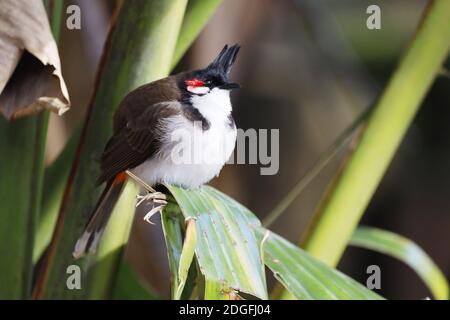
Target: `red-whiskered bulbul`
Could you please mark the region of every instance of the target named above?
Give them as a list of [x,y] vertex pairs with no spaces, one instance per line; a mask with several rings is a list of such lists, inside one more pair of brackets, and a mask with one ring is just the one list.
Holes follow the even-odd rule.
[[107,143],[101,158],[101,173],[98,180],[99,184],[106,183],[105,188],[99,199],[83,234],[76,243],[73,255],[76,259],[89,251],[95,251],[113,209],[122,191],[128,172],[137,177],[150,186],[160,183],[166,183],[188,188],[196,187],[206,183],[219,174],[221,169],[233,152],[236,139],[236,127],[231,114],[230,90],[240,88],[238,84],[229,81],[229,74],[237,56],[240,47],[236,45],[230,47],[226,45],[212,63],[204,69],[181,73],[164,78],[142,86],[129,93],[120,104],[114,116],[112,136]]

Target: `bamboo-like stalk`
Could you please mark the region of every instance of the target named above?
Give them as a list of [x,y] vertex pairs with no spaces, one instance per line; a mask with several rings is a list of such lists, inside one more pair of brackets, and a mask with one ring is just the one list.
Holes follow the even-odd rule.
[[189,0],[186,11],[177,44],[172,61],[172,67],[175,67],[176,65],[199,34],[218,7],[223,0]]
[[449,50],[450,44],[450,1],[444,0],[436,0],[431,3],[413,40],[376,105],[368,121],[367,126],[362,135],[360,142],[343,170],[336,183],[333,191],[325,201],[316,224],[305,244],[305,249],[314,256],[330,265],[336,265],[346,247],[351,236],[388,166],[404,135],[434,79],[440,70]]
[[[0,166],[0,200],[1,206],[0,219],[4,222],[0,224],[0,251],[2,255],[0,262],[0,299],[26,299],[30,296],[33,266],[32,260],[35,237],[36,222],[40,213],[44,168],[45,145],[49,116],[47,111],[38,115],[10,122],[0,119],[0,152],[2,159]],[[60,20],[62,2],[59,2],[49,8],[52,31],[56,40],[59,36]]]
[[339,136],[327,149],[308,170],[305,174],[283,198],[267,215],[262,221],[264,227],[269,228],[286,210],[300,195],[307,187],[331,161],[352,137],[358,129],[362,127],[370,113],[372,107],[369,107],[358,116]]
[[[116,249],[108,254],[109,263],[103,265],[101,260],[94,262],[93,271],[87,274],[87,267],[84,271],[82,290],[68,290],[61,280],[67,278],[66,269],[70,264],[81,264],[86,267],[86,261],[74,261],[72,257],[73,247],[77,238],[81,233],[101,190],[94,185],[99,172],[98,160],[111,131],[111,124],[114,111],[125,94],[143,84],[165,76],[168,74],[187,0],[144,1],[124,2],[117,20],[110,35],[103,59],[103,71],[98,79],[96,93],[90,108],[62,203],[54,236],[50,245],[47,258],[39,275],[33,298],[76,298],[85,297],[106,298],[107,291],[105,287],[111,285],[112,278],[107,275],[116,272],[123,251],[115,244]],[[110,224],[114,228],[109,228],[108,232],[112,232],[120,239],[125,239],[129,231],[129,226],[134,213],[135,196],[126,191],[120,200],[122,211],[119,216],[114,210]],[[92,275],[101,273],[108,281],[94,281]],[[104,242],[101,247],[109,247]],[[120,223],[115,219],[121,219]],[[108,233],[104,235],[108,239]]]
[[87,297],[91,299],[105,299],[113,296],[119,269],[121,268],[123,250],[128,240],[135,212],[134,208],[136,196],[139,191],[138,186],[132,181],[128,181],[125,186],[121,196],[114,209],[103,236],[97,255],[95,264],[91,273],[91,277],[92,281],[90,291]]
[[69,139],[60,155],[57,158],[46,170],[44,180],[44,185],[43,187],[45,191],[42,197],[42,203],[40,215],[37,223],[36,240],[34,244],[33,257],[33,263],[36,264],[49,244],[52,237],[63,195],[65,186],[69,176],[70,166],[74,158],[76,149],[80,135],[80,130],[76,130]]
[[0,201],[1,205],[0,216],[0,251],[2,255],[0,262],[0,299],[21,299],[26,298],[30,288],[32,267],[31,262],[32,248],[31,244],[34,239],[34,224],[38,212],[32,204],[36,202],[32,190],[37,187],[38,181],[35,177],[36,169],[33,165],[38,150],[35,146],[35,137],[37,130],[37,115],[9,123],[1,117],[0,122],[0,153],[2,158],[0,165]]

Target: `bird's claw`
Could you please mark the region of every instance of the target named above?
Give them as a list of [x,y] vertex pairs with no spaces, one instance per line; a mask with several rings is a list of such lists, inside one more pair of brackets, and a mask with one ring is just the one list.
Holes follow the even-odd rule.
[[143,220],[150,224],[155,224],[149,219],[151,219],[153,215],[159,212],[161,214],[164,207],[164,205],[154,206],[144,217]]
[[139,195],[137,196],[137,200],[136,207],[140,205],[145,201],[151,201],[154,205],[152,209],[144,216],[143,220],[151,224],[155,224],[154,223],[150,221],[151,217],[156,213],[162,213],[162,211],[167,203],[165,194],[160,192],[148,192],[147,194],[143,195]]
[[155,203],[163,203],[160,201],[164,201],[164,203],[166,199],[166,195],[164,193],[160,192],[148,192],[147,194],[143,195],[137,195],[137,200],[136,207],[137,207],[143,203],[145,201],[152,201]]

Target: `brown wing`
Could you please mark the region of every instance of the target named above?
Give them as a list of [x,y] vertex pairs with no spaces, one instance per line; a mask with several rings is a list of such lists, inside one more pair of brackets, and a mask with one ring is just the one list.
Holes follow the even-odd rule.
[[175,76],[171,76],[139,87],[128,94],[123,100],[119,106],[114,116],[114,124],[113,128],[115,133],[127,125],[129,121],[140,117],[145,110],[161,103],[172,101],[179,101],[181,98],[181,94],[177,84],[178,78],[181,74]]
[[[130,93],[122,102],[114,117],[114,134],[109,140],[102,155],[101,162],[101,173],[97,183],[102,183],[115,177],[119,173],[137,166],[153,156],[159,148],[159,136],[164,133],[156,129],[160,120],[177,114],[181,111],[178,104],[172,102],[177,100],[178,96],[171,90],[175,84],[171,77],[166,79],[143,86]],[[162,85],[167,88],[163,91],[161,85],[155,86],[158,82],[165,81]]]
[[121,129],[111,137],[106,146],[101,159],[101,174],[97,182],[102,183],[113,178],[119,173],[137,166],[153,156],[159,150],[159,137],[165,132],[160,132],[158,128],[158,122],[162,119],[178,114],[181,110],[172,103],[161,103],[147,108],[144,113],[138,117],[127,122],[127,125]]

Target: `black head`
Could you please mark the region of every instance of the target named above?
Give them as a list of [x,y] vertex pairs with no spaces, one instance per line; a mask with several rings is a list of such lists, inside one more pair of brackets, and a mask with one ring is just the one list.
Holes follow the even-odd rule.
[[240,48],[237,44],[230,47],[227,44],[209,66],[203,69],[185,73],[180,84],[188,93],[199,95],[205,94],[214,88],[218,88],[226,90],[230,90],[240,88],[240,85],[236,83],[230,82],[228,77]]

